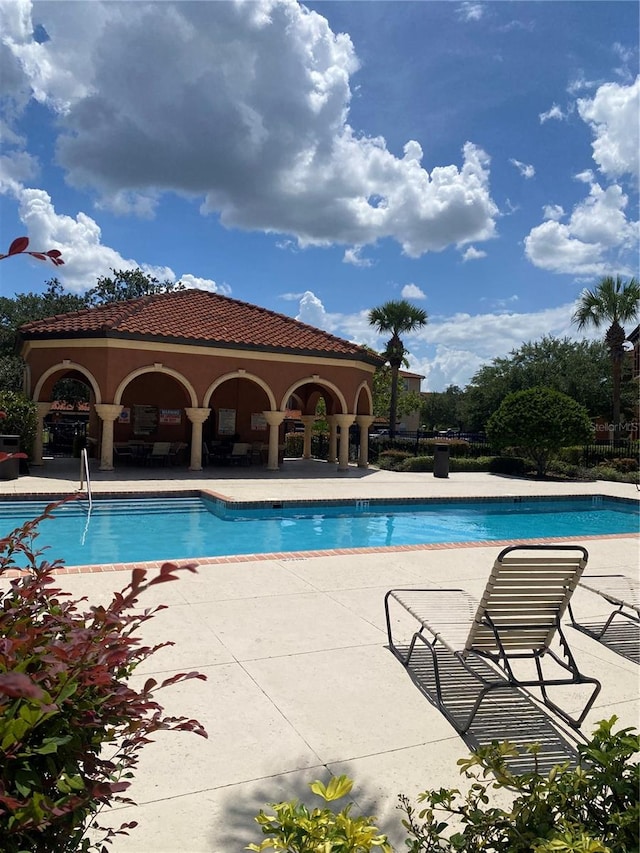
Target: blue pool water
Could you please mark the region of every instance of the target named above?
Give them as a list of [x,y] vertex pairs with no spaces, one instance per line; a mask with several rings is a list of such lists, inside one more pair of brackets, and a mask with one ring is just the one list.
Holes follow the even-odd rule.
[[[96,500],[89,516],[86,501],[72,501],[55,510],[55,518],[42,521],[36,547],[51,546],[46,558],[62,558],[67,565],[94,564],[281,552],[405,545],[409,544],[539,538],[565,536],[574,537],[639,532],[639,507],[636,501],[616,501],[598,496],[565,500],[516,500],[385,503],[362,501],[280,507],[232,508],[219,501],[197,498],[172,498]],[[46,503],[28,502],[0,503],[0,537],[39,514]]]

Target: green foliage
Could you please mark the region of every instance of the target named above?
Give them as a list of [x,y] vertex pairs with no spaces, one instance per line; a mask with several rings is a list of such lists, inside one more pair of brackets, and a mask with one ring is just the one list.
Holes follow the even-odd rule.
[[391,381],[389,407],[389,424],[391,437],[395,436],[398,407],[398,374],[407,352],[400,336],[414,331],[425,325],[429,319],[427,313],[406,300],[397,300],[388,302],[371,310],[368,316],[369,324],[382,333],[392,333],[383,354],[385,360],[391,365]]
[[[471,784],[465,796],[457,789],[428,790],[419,796],[419,802],[426,804],[418,812],[405,795],[400,797],[400,808],[407,814],[403,822],[410,835],[406,845],[411,853],[462,851],[466,853],[629,853],[639,850],[639,766],[636,758],[640,745],[638,737],[631,728],[612,731],[617,719],[614,715],[610,720],[601,721],[589,742],[578,746],[578,764],[573,768],[568,763],[556,766],[546,775],[536,772],[515,775],[509,768],[509,760],[519,755],[517,749],[510,743],[495,743],[458,762],[462,772]],[[496,806],[491,791],[505,789],[513,794],[511,806],[504,808]],[[534,745],[527,749],[536,757],[540,748]]]
[[377,459],[377,463],[378,467],[384,470],[401,470],[404,462],[412,458],[412,454],[403,450],[391,448],[380,452]]
[[461,428],[466,425],[465,421],[466,415],[465,392],[456,385],[451,385],[443,392],[430,392],[423,400],[421,411],[421,421],[427,430],[442,430],[452,428]]
[[98,278],[96,286],[87,292],[87,299],[92,306],[128,300],[144,296],[184,289],[184,285],[180,282],[175,283],[168,280],[162,282],[138,268],[127,270],[119,270],[111,269],[112,276],[103,276]]
[[638,483],[638,476],[637,472],[622,472],[610,463],[600,463],[596,468],[590,469],[593,474],[593,479],[604,480],[614,482]]
[[16,354],[19,327],[28,322],[81,309],[87,307],[87,300],[85,296],[66,293],[56,277],[46,282],[44,292],[40,294],[32,292],[17,295],[13,298],[0,297],[0,387],[6,390],[22,391],[23,361]]
[[487,423],[487,435],[493,447],[500,448],[512,447],[535,461],[538,476],[543,476],[550,461],[564,445],[590,441],[593,435],[592,426],[585,409],[573,399],[550,388],[537,387],[508,395]]
[[304,442],[304,437],[302,433],[290,432],[285,437],[285,455],[288,457],[302,457]]
[[[524,343],[520,348],[511,351],[509,356],[496,358],[479,370],[466,388],[462,408],[462,419],[468,429],[483,429],[492,413],[496,411],[508,394],[538,386],[544,386],[568,395],[585,407],[592,418],[609,412],[612,389],[610,362],[606,347],[602,342],[576,341],[545,336],[540,341]],[[627,388],[623,389],[624,408],[631,410],[635,399],[632,383],[625,383]]]
[[529,465],[525,459],[520,457],[506,456],[498,456],[491,459],[489,466],[490,473],[517,476],[522,476],[527,472]]
[[[352,817],[353,802],[337,813],[328,808],[310,808],[296,800],[271,804],[272,815],[261,810],[255,819],[267,838],[259,844],[249,844],[246,849],[257,852],[267,850],[280,851],[284,853],[365,853],[376,847],[385,853],[392,853],[392,848],[373,823],[374,817]],[[332,779],[326,787],[320,780],[310,784],[311,791],[326,802],[332,802],[349,794],[354,783],[343,775]]]
[[[451,457],[449,461],[449,468],[452,473],[466,473],[488,471],[491,463],[491,457],[478,457],[474,458],[456,457]],[[400,470],[408,472],[432,472],[434,465],[434,456],[417,456],[405,460],[401,465]]]
[[594,290],[584,290],[581,294],[573,320],[579,330],[591,327],[598,329],[606,325],[605,343],[610,357],[612,382],[612,416],[614,425],[619,425],[623,403],[622,399],[623,365],[625,361],[624,347],[626,335],[622,324],[637,319],[640,300],[640,285],[635,278],[625,283],[618,275],[615,280],[609,276],[602,279]]
[[5,417],[0,420],[0,435],[20,435],[20,450],[30,456],[32,450],[37,428],[37,406],[22,393],[14,391],[0,391],[0,411],[4,412]]
[[[392,387],[392,369],[387,365],[383,365],[375,371],[372,382],[373,414],[377,417],[389,417]],[[397,390],[397,402],[396,411],[399,416],[407,415],[420,410],[422,403],[422,396],[416,391],[405,391],[399,383]]]
[[[161,730],[190,731],[207,737],[199,723],[185,718],[164,716],[154,691],[189,678],[205,678],[199,673],[177,674],[160,683],[150,677],[139,690],[131,685],[130,678],[140,664],[169,642],[150,647],[140,645],[138,629],[161,608],[141,610],[137,600],[149,587],[176,579],[177,566],[166,562],[150,581],[144,569],[133,570],[130,583],[105,606],[85,607],[82,600],[73,600],[57,586],[54,571],[61,562],[47,562],[33,547],[38,525],[53,514],[58,504],[49,505],[42,515],[0,540],[0,576],[8,569],[26,568],[24,575],[3,584],[0,594],[0,826],[1,853],[68,853],[93,850],[105,853],[104,845],[136,824],[123,824],[118,830],[104,829],[96,822],[97,813],[107,805],[133,802],[120,794],[129,787],[142,747]],[[105,836],[93,844],[87,836],[89,829]]]
[[611,460],[612,467],[622,473],[628,473],[637,472],[639,468],[639,463],[637,458],[620,458]]

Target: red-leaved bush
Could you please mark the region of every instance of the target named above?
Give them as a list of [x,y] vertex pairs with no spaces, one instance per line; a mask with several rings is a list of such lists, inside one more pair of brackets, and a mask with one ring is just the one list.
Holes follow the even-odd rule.
[[[208,737],[202,726],[193,719],[165,716],[154,691],[190,678],[206,678],[197,672],[176,674],[159,684],[152,677],[138,690],[129,681],[137,666],[170,642],[146,647],[135,632],[162,607],[140,611],[137,598],[153,585],[175,580],[178,567],[166,562],[150,580],[145,569],[134,569],[130,583],[105,606],[88,606],[85,598],[74,599],[57,586],[55,572],[62,561],[47,562],[34,547],[38,525],[53,514],[59,502],[0,541],[0,847],[3,853],[66,853],[70,851],[104,851],[117,834],[126,834],[136,823],[125,823],[117,829],[102,828],[96,819],[103,806],[133,802],[121,794],[129,787],[142,748],[159,730],[188,731]],[[5,578],[6,570],[27,567],[21,577]]]

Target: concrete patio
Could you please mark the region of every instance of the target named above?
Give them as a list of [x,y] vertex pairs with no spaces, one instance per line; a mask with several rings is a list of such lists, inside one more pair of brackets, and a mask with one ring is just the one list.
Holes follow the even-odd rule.
[[[404,847],[396,796],[401,792],[412,798],[426,788],[461,784],[456,762],[475,745],[497,739],[542,743],[546,764],[572,757],[576,738],[528,697],[519,692],[488,702],[464,740],[430,701],[428,677],[408,673],[386,647],[383,594],[393,586],[459,587],[479,596],[500,547],[494,545],[421,551],[388,550],[373,554],[328,555],[198,565],[198,573],[149,590],[140,606],[169,605],[146,626],[145,641],[175,640],[175,646],[156,653],[136,678],[198,670],[207,676],[207,682],[193,680],[158,694],[168,713],[195,717],[207,728],[209,740],[185,733],[162,733],[146,748],[130,796],[140,805],[115,809],[106,816],[113,825],[136,819],[139,827],[113,844],[113,853],[231,853],[263,838],[253,818],[268,802],[295,797],[313,801],[307,783],[345,772],[356,780],[352,797],[363,812],[374,814],[398,850]],[[279,473],[250,468],[187,472],[176,469],[123,469],[108,473],[92,472],[94,492],[158,492],[204,488],[234,500],[529,495],[603,494],[638,499],[638,491],[632,485],[607,483],[544,483],[478,474],[452,474],[446,481],[427,474],[405,474],[353,468],[341,473],[325,463],[287,461]],[[639,670],[636,662],[614,650],[616,636],[604,644],[567,626],[566,633],[582,671],[601,680],[603,689],[582,728],[588,735],[597,721],[617,714],[621,725],[639,724]],[[591,553],[587,573],[621,573],[638,578],[638,535],[577,539]],[[54,461],[36,474],[0,484],[1,494],[67,494],[78,488],[78,470]],[[61,584],[75,595],[87,595],[92,603],[104,599],[128,583],[127,571],[62,575]],[[574,597],[575,611],[585,618],[605,618],[609,605],[592,593],[578,589]],[[577,709],[582,688],[574,688],[564,701],[569,709]]]

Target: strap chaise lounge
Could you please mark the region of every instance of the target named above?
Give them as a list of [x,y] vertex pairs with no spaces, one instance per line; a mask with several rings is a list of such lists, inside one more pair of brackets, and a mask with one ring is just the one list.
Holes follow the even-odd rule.
[[573,627],[597,639],[601,639],[617,615],[622,616],[640,625],[640,589],[637,581],[623,574],[595,575],[583,576],[579,586],[600,596],[615,607],[601,627],[587,625],[576,620],[571,605],[568,606],[568,612]]
[[[407,669],[417,647],[426,647],[430,652],[433,665],[437,705],[461,735],[469,730],[484,698],[492,691],[510,688],[539,687],[544,704],[574,728],[579,728],[601,689],[599,681],[580,672],[561,627],[561,620],[587,563],[588,553],[584,547],[572,545],[524,545],[505,548],[497,557],[480,603],[463,589],[391,589],[385,595],[385,610],[389,647]],[[462,720],[446,707],[438,656],[444,649],[449,650],[481,688]],[[590,685],[592,690],[581,712],[575,718],[549,698],[548,689],[567,685]],[[398,605],[420,624],[408,646],[399,646],[394,638],[390,605],[396,613]],[[536,665],[522,678],[514,674],[514,661],[527,659]],[[543,672],[544,658],[552,659],[553,674]],[[479,660],[490,663],[490,667],[477,666]],[[557,651],[550,647],[555,638]]]

